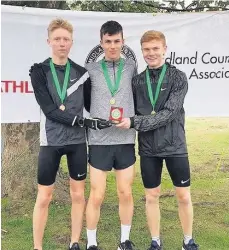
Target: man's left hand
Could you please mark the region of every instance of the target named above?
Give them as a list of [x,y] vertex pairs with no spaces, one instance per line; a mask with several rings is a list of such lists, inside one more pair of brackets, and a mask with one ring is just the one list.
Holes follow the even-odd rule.
[[131,123],[130,118],[123,118],[120,123],[116,125],[116,127],[125,129],[129,129],[131,125]]

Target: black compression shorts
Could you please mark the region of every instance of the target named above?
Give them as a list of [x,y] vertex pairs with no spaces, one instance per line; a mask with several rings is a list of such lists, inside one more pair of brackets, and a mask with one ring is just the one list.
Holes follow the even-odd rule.
[[40,149],[38,161],[38,183],[41,185],[52,185],[55,181],[57,172],[59,168],[60,161],[62,156],[66,155],[67,159],[67,163],[70,177],[75,180],[84,180],[87,175],[87,148],[85,143],[81,144],[78,144],[62,146],[41,146]]
[[163,160],[165,160],[166,165],[174,186],[179,187],[186,187],[190,186],[190,170],[189,161],[187,156],[183,157],[164,157],[166,158],[158,157],[153,157],[141,156],[140,159],[141,172],[143,183],[145,188],[153,188],[158,187],[161,183],[161,177],[163,164]]

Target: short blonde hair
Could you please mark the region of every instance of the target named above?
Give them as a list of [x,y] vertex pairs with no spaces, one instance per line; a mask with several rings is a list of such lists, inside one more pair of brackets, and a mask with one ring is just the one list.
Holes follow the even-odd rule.
[[162,41],[163,45],[166,45],[166,40],[165,36],[162,32],[153,30],[148,30],[150,31],[145,32],[141,38],[140,42],[142,46],[142,43],[147,42],[149,42],[153,40]]
[[68,21],[61,18],[57,18],[53,20],[52,20],[49,25],[47,31],[48,29],[48,34],[49,36],[51,32],[52,33],[55,30],[59,28],[61,28],[65,29],[71,33],[72,35],[73,31],[73,28],[72,23],[71,25]]

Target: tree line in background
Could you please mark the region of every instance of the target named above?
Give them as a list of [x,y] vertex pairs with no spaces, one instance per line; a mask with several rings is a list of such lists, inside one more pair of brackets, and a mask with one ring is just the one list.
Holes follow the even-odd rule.
[[148,13],[163,12],[167,13],[174,12],[189,12],[212,11],[229,10],[229,0],[218,0],[208,1],[204,0],[198,1],[193,1],[188,3],[184,0],[166,1],[149,1],[139,0],[135,1],[131,0],[121,1],[78,1],[70,0],[68,1],[1,1],[1,4],[5,5],[9,5],[27,7],[44,8],[55,9],[72,10],[91,11],[114,12],[121,12]]

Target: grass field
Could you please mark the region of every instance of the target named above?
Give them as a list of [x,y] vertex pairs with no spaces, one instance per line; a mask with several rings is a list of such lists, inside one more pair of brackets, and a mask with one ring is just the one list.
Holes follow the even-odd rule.
[[[194,220],[194,235],[196,240],[199,244],[201,250],[229,250],[229,118],[190,118],[186,120],[186,130],[190,159],[192,175],[192,198],[194,206],[195,219]],[[5,197],[2,201],[2,230],[2,250],[27,250],[32,249],[32,223],[31,219],[34,202],[34,200],[21,201],[17,204],[12,206]],[[162,196],[160,202],[162,218],[161,225],[161,234],[164,245],[164,250],[181,250],[182,234],[177,212],[177,204],[175,198],[172,184],[165,168],[163,169],[162,191]],[[116,250],[120,234],[120,224],[118,214],[118,203],[115,184],[115,177],[113,171],[108,175],[106,196],[101,213],[101,219],[98,226],[98,239],[100,246],[103,250]],[[70,206],[59,204],[52,202],[44,241],[44,250],[62,250],[66,249],[69,242],[70,228]],[[144,205],[144,191],[141,180],[139,170],[139,157],[136,164],[137,173],[133,188],[135,205],[135,210],[131,235],[131,238],[139,250],[146,250],[150,243],[150,235],[147,228]],[[84,226],[80,243],[83,249],[85,249],[86,237]],[[89,184],[88,183],[86,195],[88,196]]]

